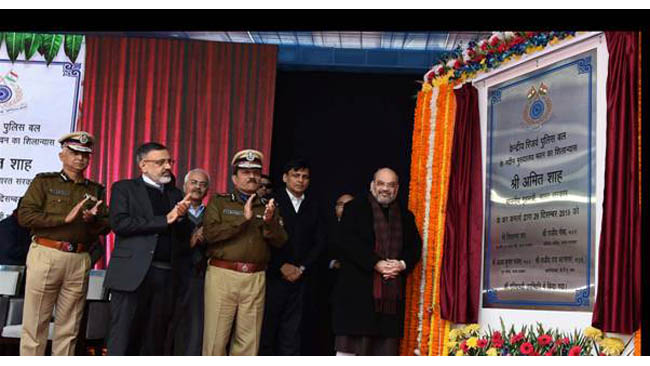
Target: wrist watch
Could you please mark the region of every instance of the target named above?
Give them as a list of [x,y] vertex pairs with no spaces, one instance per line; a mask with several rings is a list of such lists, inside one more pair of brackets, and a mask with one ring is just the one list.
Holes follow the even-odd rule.
[[302,265],[300,266],[299,267],[300,271],[303,272],[306,270],[306,267]]

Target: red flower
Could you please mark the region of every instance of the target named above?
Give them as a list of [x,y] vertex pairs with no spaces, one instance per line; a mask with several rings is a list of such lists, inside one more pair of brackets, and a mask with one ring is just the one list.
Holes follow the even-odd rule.
[[540,356],[540,354],[536,351],[532,351],[534,352],[529,355],[531,356]]
[[512,344],[514,344],[522,340],[523,340],[524,336],[521,332],[511,337],[510,342]]
[[490,45],[492,46],[496,46],[500,41],[497,37],[495,37],[490,40]]
[[487,346],[488,342],[486,339],[478,339],[477,342],[477,346],[480,348],[485,348]]
[[567,337],[566,337],[562,339],[563,344],[569,344],[570,342],[569,338]]
[[568,355],[571,356],[579,356],[582,350],[580,346],[573,346],[569,351]]
[[493,331],[492,338],[495,339],[502,339],[502,336],[500,332],[499,331],[495,331],[494,333]]
[[496,49],[500,52],[504,52],[506,50],[507,46],[506,44],[502,44]]
[[492,346],[496,348],[502,348],[504,344],[504,340],[501,338],[493,338],[492,341]]
[[540,335],[537,340],[540,346],[545,346],[551,343],[552,342],[552,338],[550,335],[544,334],[542,335]]
[[535,35],[535,32],[525,32],[526,37],[529,38],[530,38]]
[[469,347],[467,346],[466,341],[463,341],[460,345],[461,348],[465,353],[469,351]]
[[480,46],[481,50],[486,50],[488,45],[486,41],[485,43],[484,43]]
[[544,353],[544,356],[553,356],[553,352],[549,351],[548,351]]
[[524,342],[520,347],[519,349],[522,354],[525,355],[529,355],[534,352],[534,348],[532,344],[528,342]]

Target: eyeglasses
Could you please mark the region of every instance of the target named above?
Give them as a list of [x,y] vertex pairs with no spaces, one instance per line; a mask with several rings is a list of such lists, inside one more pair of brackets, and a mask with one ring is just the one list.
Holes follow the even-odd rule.
[[194,186],[198,186],[202,188],[207,188],[208,186],[208,182],[202,181],[193,180],[189,180],[190,185]]
[[175,160],[171,159],[160,159],[158,160],[142,160],[145,162],[151,162],[160,167],[161,167],[166,163],[167,163],[171,166],[173,166],[175,164]]

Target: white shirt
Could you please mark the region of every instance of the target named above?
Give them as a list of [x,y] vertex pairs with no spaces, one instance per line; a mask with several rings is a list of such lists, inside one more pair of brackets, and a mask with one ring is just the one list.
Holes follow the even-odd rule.
[[143,174],[142,176],[145,183],[161,191],[163,191],[164,188],[162,184],[157,183],[147,176]]
[[289,190],[285,188],[290,199],[292,203],[296,213],[297,213],[301,204],[305,197],[304,193],[299,197],[295,197]]
[[193,217],[198,217],[205,208],[206,207],[202,204],[201,204],[196,208],[195,208],[191,205],[189,206],[188,211]]

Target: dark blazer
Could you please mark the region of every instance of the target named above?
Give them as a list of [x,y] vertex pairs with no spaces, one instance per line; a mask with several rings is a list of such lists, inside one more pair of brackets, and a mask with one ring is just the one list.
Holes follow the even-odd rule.
[[[338,280],[333,293],[333,326],[335,335],[359,335],[401,338],[403,334],[405,295],[399,304],[397,313],[392,316],[374,312],[373,289],[373,277],[375,264],[382,259],[375,254],[374,249],[375,240],[372,209],[367,197],[361,196],[346,204],[341,223],[341,234],[338,247],[338,252],[341,262],[341,267]],[[396,259],[405,261],[406,269],[399,277],[405,291],[406,275],[410,273],[420,259],[421,253],[421,239],[416,227],[413,214],[405,208],[400,206],[401,212],[403,236],[403,245],[401,253]]]
[[275,194],[276,203],[283,219],[284,228],[288,235],[288,240],[285,245],[280,248],[271,247],[271,260],[269,264],[268,274],[282,278],[280,268],[285,262],[298,266],[306,266],[306,274],[313,272],[326,246],[325,222],[317,202],[311,195],[306,195],[297,214],[286,190],[282,189],[279,193]]
[[[107,271],[105,281],[105,288],[123,291],[134,291],[139,287],[149,269],[156,248],[158,235],[166,230],[168,226],[166,216],[154,216],[148,193],[143,179],[140,177],[135,179],[121,180],[112,185],[109,215],[110,226],[115,234],[115,245]],[[187,218],[183,218],[172,225],[172,250],[171,263],[176,272],[178,259],[189,251],[189,227]],[[183,199],[183,193],[177,188],[168,183],[165,189],[169,189],[170,206],[173,207]]]

